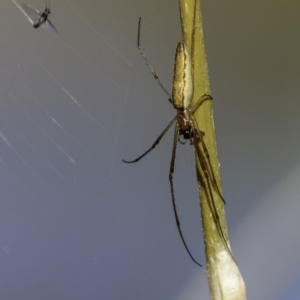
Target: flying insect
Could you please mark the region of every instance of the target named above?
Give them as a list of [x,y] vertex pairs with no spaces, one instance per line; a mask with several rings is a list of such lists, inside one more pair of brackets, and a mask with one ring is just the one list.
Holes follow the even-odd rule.
[[48,6],[47,1],[45,8],[43,12],[41,12],[25,3],[20,4],[18,3],[14,0],[12,0],[21,11],[27,18],[33,26],[36,29],[40,27],[44,29],[54,35],[58,35],[58,31],[50,21],[49,19],[48,19],[51,12],[50,7],[50,2]]

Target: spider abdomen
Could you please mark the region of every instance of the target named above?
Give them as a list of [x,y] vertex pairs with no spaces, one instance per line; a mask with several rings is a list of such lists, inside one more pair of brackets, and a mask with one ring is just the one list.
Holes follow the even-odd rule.
[[172,102],[175,109],[187,109],[190,105],[193,94],[193,82],[192,73],[191,58],[189,53],[184,43],[180,41],[176,50],[174,71],[172,93]]

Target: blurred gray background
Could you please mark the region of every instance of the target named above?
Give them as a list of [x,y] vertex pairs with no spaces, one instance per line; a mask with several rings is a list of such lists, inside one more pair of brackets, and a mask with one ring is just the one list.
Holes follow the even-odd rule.
[[[189,258],[179,237],[173,215],[168,177],[173,133],[169,132],[155,150],[136,165],[126,165],[120,160],[134,158],[148,148],[176,113],[155,81],[136,48],[138,17],[142,17],[142,46],[164,85],[171,89],[175,47],[181,38],[178,2],[169,0],[102,0],[51,0],[51,20],[60,34],[56,37],[41,29],[35,30],[11,0],[2,0],[0,12],[0,194],[0,299],[40,299],[135,299],[152,300],[169,299],[184,300],[209,299],[205,268],[200,269]],[[300,1],[215,1],[201,0],[205,37],[224,194],[227,201],[226,211],[232,248],[247,286],[248,299],[280,300],[298,299],[300,294],[300,233],[299,229],[300,155],[299,129],[300,95],[299,27]],[[205,263],[192,147],[179,145],[175,173],[175,192],[182,228],[191,251],[200,262]],[[42,11],[45,5],[42,0],[27,0],[28,4]]]

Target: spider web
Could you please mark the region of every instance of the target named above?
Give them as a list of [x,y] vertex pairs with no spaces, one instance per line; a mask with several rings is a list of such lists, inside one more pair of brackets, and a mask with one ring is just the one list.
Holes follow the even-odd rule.
[[[89,160],[93,168],[97,169],[103,164],[94,162],[99,158],[94,154],[102,148],[100,141],[106,139],[109,148],[116,148],[118,141],[118,132],[122,118],[122,112],[126,98],[126,90],[129,86],[132,70],[132,66],[78,11],[68,0],[60,4],[62,9],[69,10],[71,14],[71,20],[81,27],[80,33],[90,37],[83,42],[94,41],[89,47],[93,53],[87,53],[86,49],[76,48],[74,36],[68,36],[69,40],[61,37],[54,38],[41,30],[37,31],[27,26],[27,36],[19,39],[12,34],[7,43],[7,48],[10,52],[10,66],[7,61],[8,54],[2,49],[2,62],[1,73],[5,87],[2,91],[2,104],[3,124],[1,135],[2,144],[14,153],[17,159],[11,158],[15,163],[8,162],[8,158],[3,155],[1,161],[21,183],[24,179],[19,171],[13,171],[14,167],[9,165],[17,165],[27,172],[43,186],[53,190],[60,181],[71,176],[66,170],[75,168],[81,153]],[[119,65],[124,66],[123,73],[118,76],[106,73],[103,67],[104,60],[99,53],[97,58],[94,53],[103,49],[107,52],[113,51],[112,59]],[[43,140],[49,152],[61,157],[63,164],[57,162],[46,155],[43,147],[34,145],[36,140]],[[32,152],[39,157],[40,170],[25,158],[26,155],[33,155]],[[108,174],[113,174],[114,151],[112,151],[108,163]],[[118,121],[112,129],[108,116],[115,114]],[[110,106],[106,105],[105,109],[101,109],[101,102],[105,102],[105,95],[110,95]],[[83,135],[84,130],[91,130],[94,134],[93,139]],[[25,22],[21,26],[26,27],[25,21],[20,14],[20,23]],[[27,129],[27,126],[33,128],[35,135],[32,137],[32,131]],[[89,106],[98,97],[98,104]],[[79,91],[79,82],[85,87]],[[58,51],[63,55],[56,59]],[[50,185],[48,176],[54,179]],[[105,129],[110,126],[110,133]],[[19,13],[16,9],[12,13]],[[18,118],[18,125],[14,120]],[[75,73],[73,78],[69,75]],[[67,146],[70,142],[73,146]]]
[[[47,299],[43,291],[34,287],[51,285],[56,291],[47,294],[50,299],[69,299],[121,299],[128,288],[129,299],[174,299],[182,284],[179,276],[175,276],[162,288],[162,283],[171,270],[165,268],[150,284],[156,286],[155,291],[147,291],[154,269],[147,267],[154,262],[156,266],[164,262],[172,265],[176,262],[194,270],[181,243],[174,221],[167,176],[169,167],[172,133],[165,137],[159,148],[140,165],[131,167],[125,166],[121,160],[127,156],[134,156],[148,146],[175,113],[166,96],[156,84],[136,48],[137,21],[139,16],[143,16],[142,46],[146,49],[160,78],[167,88],[171,85],[175,47],[180,38],[178,8],[172,1],[152,1],[148,11],[146,3],[137,4],[121,2],[112,5],[110,1],[84,1],[51,1],[51,13],[49,18],[58,31],[59,36],[55,37],[40,28],[35,30],[11,0],[4,2],[1,18],[5,23],[0,34],[3,46],[0,50],[0,141],[1,189],[4,201],[0,219],[0,227],[9,229],[0,240],[0,247],[6,262],[3,272],[8,272],[13,277],[12,263],[19,265],[17,277],[21,287],[33,289],[36,297]],[[190,248],[200,248],[188,234],[193,223],[200,234],[198,210],[186,212],[183,205],[178,204]],[[196,178],[192,172],[180,181],[183,186],[187,183],[187,188],[177,193],[180,199],[192,185],[195,196],[196,189],[189,178]],[[43,11],[43,2],[34,0],[25,2],[39,11]],[[8,285],[1,293],[2,298],[17,298],[10,296],[12,292]],[[196,222],[185,222],[184,214],[193,215]],[[170,14],[173,18],[167,27],[163,24]],[[152,15],[159,15],[160,23],[153,22]],[[22,299],[32,299],[29,292],[22,295]],[[184,159],[178,155],[178,170]],[[189,195],[186,200],[189,204],[196,198]],[[30,280],[21,270],[33,274]],[[159,168],[148,169],[154,161]],[[142,183],[135,191],[134,182]],[[192,153],[191,148],[186,148],[183,153]],[[176,25],[179,30],[171,30]],[[115,289],[115,281],[120,282]]]
[[[143,286],[147,286],[149,274],[139,275],[143,265],[138,262],[145,260],[141,254],[133,255],[135,247],[144,249],[148,243],[148,235],[142,227],[137,231],[132,229],[143,214],[134,215],[135,207],[142,209],[139,196],[127,195],[126,185],[122,196],[116,187],[120,186],[129,171],[137,175],[142,173],[123,165],[121,159],[148,145],[147,131],[154,138],[164,124],[164,115],[173,116],[174,112],[167,99],[157,87],[140,57],[136,47],[136,29],[139,14],[133,9],[128,13],[132,15],[131,23],[120,11],[129,9],[124,2],[112,5],[110,1],[86,1],[84,5],[79,1],[51,1],[51,13],[49,18],[60,34],[56,37],[41,29],[34,29],[12,1],[8,0],[2,5],[1,20],[7,25],[1,27],[0,34],[3,46],[0,50],[0,144],[1,188],[3,201],[0,227],[9,229],[0,240],[0,247],[6,263],[3,271],[13,276],[10,259],[19,266],[17,277],[21,286],[32,288],[56,280],[52,285],[60,296],[48,292],[49,299],[65,299],[64,293],[71,299],[115,298],[121,298],[126,287],[134,287],[130,299],[153,299],[153,294],[145,295]],[[148,109],[162,100],[166,109],[159,112],[155,117],[163,122],[154,121],[153,130],[148,126],[139,126],[142,117],[151,123],[152,117]],[[161,56],[169,66],[167,75],[162,65],[157,70],[170,87],[173,65],[173,55],[162,52]],[[152,36],[145,25],[145,41],[154,62],[162,50],[151,45]],[[146,79],[151,84],[133,86],[133,81],[138,82],[138,73],[134,71],[132,61],[137,61]],[[162,11],[164,18],[171,3],[156,1],[150,14]],[[165,201],[174,238],[181,249],[169,201]],[[25,3],[43,12],[43,2],[34,0]],[[12,291],[8,286],[1,293],[2,298],[10,298]],[[166,289],[164,298],[173,298],[174,290]],[[168,165],[166,161],[161,177],[167,179]],[[46,299],[43,291],[35,289],[34,295]],[[169,197],[168,180],[161,183],[165,188],[165,194]],[[134,108],[132,98],[141,96],[138,106]],[[155,252],[148,249],[145,256],[152,260]],[[175,42],[169,45],[171,54],[179,38],[177,33]],[[125,144],[128,135],[136,142]],[[26,277],[21,269],[32,274],[32,279]],[[157,205],[151,198],[147,202],[157,209]],[[39,265],[45,271],[45,275],[35,269]],[[119,281],[119,289],[113,288],[115,280]],[[123,130],[125,118],[129,132]],[[21,299],[31,299],[28,292]],[[109,272],[113,268],[118,268],[120,272]],[[166,256],[170,249],[163,246]],[[171,143],[166,142],[166,154]],[[90,290],[90,296],[85,293],[86,289]],[[156,261],[165,260],[164,255]],[[144,4],[139,8],[144,12]],[[156,236],[156,226],[152,234]],[[162,280],[156,278],[155,284]],[[73,277],[72,267],[76,271]]]
[[[91,225],[79,226],[77,217],[98,222],[101,207],[104,207],[109,198],[105,196],[107,180],[114,176],[116,159],[121,163],[121,158],[116,158],[116,151],[119,147],[119,138],[123,112],[131,82],[132,64],[117,50],[119,46],[107,40],[108,33],[101,33],[84,15],[88,15],[91,11],[81,11],[73,1],[51,1],[52,14],[50,18],[59,29],[60,36],[54,37],[42,29],[34,30],[11,0],[1,4],[2,11],[1,18],[10,30],[1,30],[0,35],[4,45],[0,51],[0,115],[0,159],[1,189],[3,201],[1,215],[2,225],[10,229],[9,234],[3,234],[0,243],[0,248],[7,257],[13,253],[15,262],[19,260],[25,270],[32,269],[21,257],[18,245],[23,242],[21,236],[26,237],[23,243],[23,255],[28,258],[34,255],[33,266],[41,253],[47,253],[46,244],[49,249],[62,246],[47,234],[51,232],[68,241],[67,248],[76,242],[81,233],[72,241],[72,233],[84,231]],[[115,218],[108,205],[105,217],[99,221],[95,235],[101,234],[101,224],[107,224],[106,218]],[[43,3],[36,1],[26,2],[41,11]],[[98,260],[99,251],[90,250],[93,263]],[[13,292],[9,288],[0,295],[7,298]],[[25,285],[25,277],[20,275],[20,285]],[[39,272],[34,272],[34,279],[39,280],[36,276],[40,277]],[[91,214],[90,205],[95,208],[95,212]],[[30,295],[25,293],[24,299],[30,299]],[[11,270],[9,262],[6,270]],[[103,204],[99,204],[101,197]]]

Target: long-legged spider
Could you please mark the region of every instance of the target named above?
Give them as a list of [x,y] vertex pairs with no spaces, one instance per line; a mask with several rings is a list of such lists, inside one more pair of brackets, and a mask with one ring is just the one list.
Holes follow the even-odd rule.
[[[174,192],[173,177],[176,153],[177,142],[185,145],[186,140],[190,140],[190,145],[194,144],[205,179],[211,201],[212,214],[216,223],[222,239],[227,244],[226,240],[220,226],[219,219],[213,199],[212,189],[214,189],[223,201],[225,203],[217,184],[210,161],[208,151],[203,140],[204,132],[201,131],[193,114],[205,100],[212,100],[211,96],[206,94],[202,95],[195,105],[191,108],[191,101],[193,94],[193,87],[192,64],[190,55],[184,43],[179,41],[176,51],[172,91],[172,97],[168,92],[163,85],[148,60],[143,50],[140,45],[140,33],[141,19],[139,17],[137,46],[141,55],[150,69],[154,78],[167,95],[169,95],[169,100],[177,111],[177,114],[162,132],[148,150],[134,160],[122,160],[126,163],[134,163],[139,161],[157,146],[170,127],[175,123],[175,127],[171,161],[169,173],[169,180],[171,189],[172,203],[177,227],[184,246],[190,257],[198,266],[203,266],[196,261],[191,253],[183,236],[177,211]],[[183,141],[179,138],[183,135]],[[199,142],[202,147],[200,149]]]

